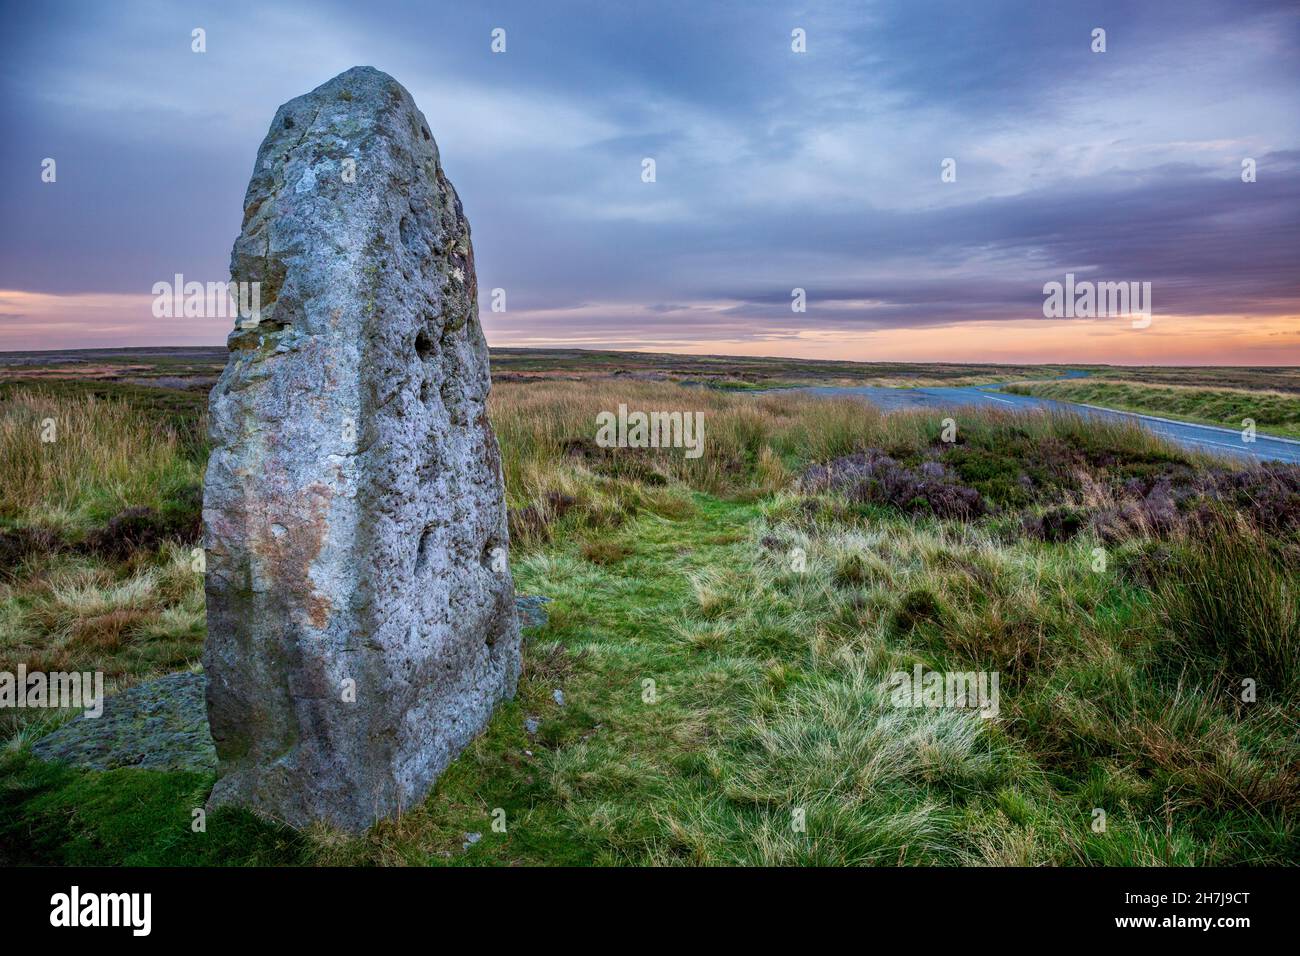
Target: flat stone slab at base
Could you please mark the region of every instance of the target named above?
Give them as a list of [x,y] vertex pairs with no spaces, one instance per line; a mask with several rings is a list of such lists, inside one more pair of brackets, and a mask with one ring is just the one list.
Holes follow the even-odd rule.
[[32,745],[32,751],[38,758],[86,769],[103,771],[123,767],[165,771],[215,772],[217,765],[215,748],[209,732],[205,699],[206,679],[202,673],[179,672],[142,684],[105,699],[103,713],[97,718],[78,717]]
[[[206,679],[202,673],[177,672],[106,698],[102,716],[92,719],[78,717],[33,744],[32,753],[40,759],[67,764],[77,768],[102,771],[124,767],[176,772],[214,772],[217,767],[215,748],[209,731],[205,697]],[[521,627],[543,627],[548,620],[543,604],[550,599],[534,595],[517,595],[515,601]]]

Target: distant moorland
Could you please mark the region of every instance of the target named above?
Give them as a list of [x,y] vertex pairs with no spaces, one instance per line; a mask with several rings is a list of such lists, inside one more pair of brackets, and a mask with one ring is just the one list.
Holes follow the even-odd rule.
[[[191,833],[190,815],[212,786],[211,773],[76,769],[36,760],[30,744],[67,716],[8,710],[0,727],[0,862],[123,864],[1023,864],[1210,865],[1300,863],[1300,608],[1300,467],[1244,465],[1183,452],[1132,426],[1062,416],[969,410],[947,436],[940,413],[882,413],[864,403],[750,389],[803,383],[949,384],[1056,378],[1066,367],[913,365],[502,349],[493,351],[492,419],[501,443],[510,514],[511,564],[519,591],[548,597],[546,625],[527,630],[522,685],[422,804],[356,838],[319,828],[294,832],[232,809],[210,813],[205,834]],[[221,348],[25,357],[0,369],[0,669],[102,669],[114,690],[196,665],[205,634],[204,591],[190,554],[200,541],[206,393],[225,359]],[[1228,421],[1242,409],[1193,403],[1183,391],[1253,395],[1254,418],[1293,428],[1296,369],[1133,370],[1092,367],[1089,379],[1027,385],[1038,393]],[[596,414],[619,406],[703,412],[706,454],[691,460],[678,449],[609,449],[594,442]],[[917,668],[999,674],[999,713],[897,706],[890,682]],[[38,440],[45,420],[59,423],[58,442]],[[492,830],[492,809],[506,809],[508,832]]]

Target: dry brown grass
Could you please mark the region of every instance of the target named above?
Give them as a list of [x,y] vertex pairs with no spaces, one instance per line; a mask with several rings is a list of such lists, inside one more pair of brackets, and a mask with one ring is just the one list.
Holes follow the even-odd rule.
[[587,460],[580,449],[594,445],[597,414],[627,405],[630,410],[702,412],[705,453],[697,459],[686,459],[683,449],[645,449],[634,452],[638,471],[706,493],[758,498],[787,487],[792,477],[785,459],[818,460],[846,453],[863,444],[912,442],[925,432],[924,418],[912,415],[892,415],[887,426],[879,410],[852,400],[832,401],[798,393],[736,394],[707,389],[685,388],[666,382],[605,380],[572,381],[550,387],[508,381],[494,386],[490,413],[501,444],[508,497],[512,506],[545,505],[549,496],[562,495],[582,501],[601,488],[590,476],[620,477],[609,466],[620,457],[609,454],[606,460]]
[[75,557],[56,557],[33,578],[0,586],[0,669],[25,663],[29,670],[98,669],[113,678],[148,675],[157,665],[172,669],[197,659],[201,645],[204,604],[201,575],[193,570],[188,548],[172,543],[154,558],[117,569]]
[[202,470],[179,454],[177,435],[141,414],[127,402],[101,399],[92,396],[68,397],[34,390],[13,393],[0,403],[0,518],[23,524],[58,526],[82,522],[91,514],[110,515],[130,506],[159,506],[165,491],[179,480],[198,481]]
[[606,537],[600,537],[583,541],[579,547],[579,552],[584,559],[593,563],[605,565],[610,565],[618,563],[633,553],[633,548],[626,543],[617,539]]

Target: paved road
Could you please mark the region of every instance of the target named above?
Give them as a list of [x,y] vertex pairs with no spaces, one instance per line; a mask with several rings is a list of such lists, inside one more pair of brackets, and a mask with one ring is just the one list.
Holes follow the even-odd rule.
[[1254,443],[1244,443],[1238,430],[1184,423],[1145,415],[1138,415],[1090,406],[995,391],[999,386],[989,386],[916,388],[906,389],[871,386],[840,387],[832,386],[805,387],[797,390],[821,395],[859,397],[885,410],[961,408],[969,406],[999,408],[1007,410],[1057,410],[1090,417],[1137,421],[1152,432],[1183,446],[1207,453],[1300,464],[1300,442],[1258,434]]

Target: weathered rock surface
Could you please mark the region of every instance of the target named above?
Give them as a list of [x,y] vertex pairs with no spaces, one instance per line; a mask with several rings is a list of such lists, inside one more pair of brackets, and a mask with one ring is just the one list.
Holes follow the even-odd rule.
[[165,771],[209,772],[217,768],[217,758],[209,731],[205,703],[205,677],[197,672],[177,672],[105,698],[103,714],[95,718],[77,717],[32,745],[33,754],[42,759],[100,771],[126,767]]
[[520,666],[520,640],[510,575],[504,564],[507,530],[499,452],[487,418],[488,356],[478,316],[473,252],[460,201],[443,173],[429,125],[403,86],[374,68],[354,68],[280,108],[259,151],[246,197],[243,227],[232,254],[232,281],[260,282],[261,322],[231,334],[229,362],[210,398],[212,452],[205,484],[208,709],[221,772],[209,804],[239,804],[296,826],[320,819],[353,830],[418,802],[451,759],[482,729],[498,699],[514,694]]

